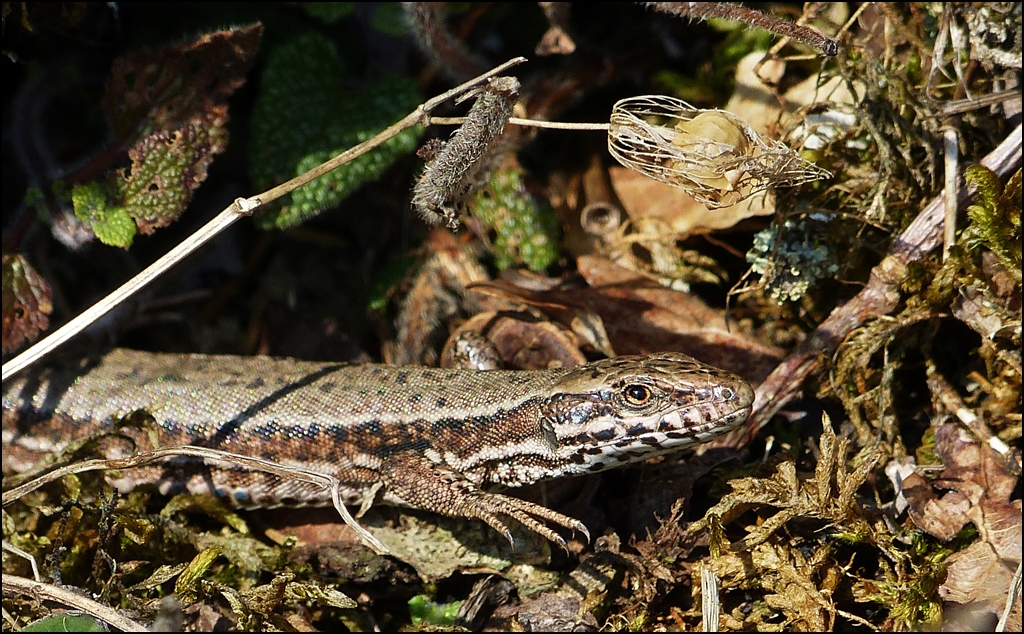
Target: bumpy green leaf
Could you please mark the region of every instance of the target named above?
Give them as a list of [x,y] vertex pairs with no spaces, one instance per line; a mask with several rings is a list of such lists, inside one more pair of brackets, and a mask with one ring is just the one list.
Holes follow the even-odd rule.
[[111,188],[119,205],[123,205],[142,233],[149,234],[173,221],[185,210],[195,189],[204,181],[216,147],[221,146],[226,114],[219,117],[189,121],[177,130],[156,132],[143,138],[128,153],[132,162],[130,170],[121,170],[112,179]]
[[[283,182],[372,137],[413,110],[421,101],[410,79],[398,77],[385,78],[349,95],[343,95],[337,80],[342,73],[342,63],[332,43],[315,33],[297,38],[275,50],[268,62],[262,80],[262,90],[253,115],[253,141],[251,155],[251,176],[257,188],[264,189]],[[285,228],[295,225],[338,203],[363,183],[377,179],[399,157],[415,150],[420,130],[407,130],[371,152],[300,188],[284,199],[281,205],[262,214],[258,220],[262,226]]]
[[109,175],[106,188],[95,182],[73,186],[71,200],[77,217],[90,227],[104,244],[126,248],[130,246],[137,230],[147,235],[171,223],[186,209],[196,188],[205,180],[208,168],[218,148],[223,147],[226,115],[220,106],[220,115],[203,120],[191,120],[175,130],[154,132],[143,138],[128,152],[132,167],[126,170],[117,170]]
[[454,624],[462,602],[458,601],[445,604],[437,603],[425,595],[415,595],[408,602],[411,620],[414,626],[422,624],[426,624],[434,626],[449,627]]
[[335,24],[352,13],[355,8],[355,2],[303,2],[300,5],[307,14],[318,19],[327,24]]
[[386,2],[378,4],[371,17],[370,22],[374,29],[382,33],[395,37],[403,37],[409,35],[411,30],[408,18],[401,4]]
[[104,244],[126,248],[131,245],[136,233],[136,226],[125,208],[110,203],[102,187],[96,181],[74,186],[71,193],[71,198],[76,217],[88,226]]
[[493,250],[496,264],[501,270],[519,264],[524,264],[533,271],[542,271],[558,257],[558,220],[552,209],[529,194],[524,187],[519,168],[506,168],[495,172],[487,184],[475,197],[471,206],[473,214],[484,226],[494,231]]

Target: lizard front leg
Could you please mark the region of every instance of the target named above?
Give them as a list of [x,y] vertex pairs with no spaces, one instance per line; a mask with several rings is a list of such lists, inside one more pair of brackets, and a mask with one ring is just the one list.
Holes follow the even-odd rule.
[[384,488],[410,506],[456,518],[481,520],[506,537],[515,548],[513,536],[501,517],[510,517],[534,532],[566,549],[566,540],[537,519],[544,520],[583,533],[589,541],[589,532],[582,522],[539,505],[513,497],[484,491],[457,471],[423,457],[409,454],[398,454],[385,460],[381,467],[381,482]]

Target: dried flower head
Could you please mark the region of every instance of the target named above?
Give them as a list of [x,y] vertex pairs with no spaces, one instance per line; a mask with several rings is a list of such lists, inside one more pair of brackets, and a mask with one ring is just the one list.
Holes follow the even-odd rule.
[[683,189],[709,209],[715,209],[736,203],[754,194],[772,187],[789,186],[831,177],[829,172],[803,159],[782,143],[759,134],[743,119],[727,111],[697,109],[682,101],[671,97],[647,95],[619,100],[612,109],[608,139],[609,151],[622,165],[655,179]]

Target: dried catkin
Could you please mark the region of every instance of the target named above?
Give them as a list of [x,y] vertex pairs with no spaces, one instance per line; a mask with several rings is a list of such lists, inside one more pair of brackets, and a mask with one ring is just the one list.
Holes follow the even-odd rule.
[[444,224],[456,230],[463,205],[463,200],[480,178],[479,170],[485,165],[489,146],[502,132],[510,117],[520,89],[519,81],[514,77],[497,77],[489,80],[486,86],[481,88],[464,122],[447,142],[434,143],[429,149],[425,170],[413,190],[412,205],[428,224]]

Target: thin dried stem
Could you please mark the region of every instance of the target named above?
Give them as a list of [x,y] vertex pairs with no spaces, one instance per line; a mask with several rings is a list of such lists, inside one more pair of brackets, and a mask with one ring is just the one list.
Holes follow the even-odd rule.
[[683,17],[702,19],[719,18],[742,22],[749,25],[758,27],[800,42],[815,49],[823,55],[832,57],[838,54],[838,43],[813,29],[778,18],[746,7],[725,3],[699,2],[648,2],[642,3],[660,12]]
[[263,459],[202,447],[181,445],[165,447],[139,453],[125,459],[97,459],[80,461],[54,470],[3,493],[1,504],[5,507],[25,495],[45,485],[68,475],[99,470],[128,469],[147,465],[177,456],[197,457],[207,462],[217,462],[240,466],[247,469],[270,473],[283,478],[310,483],[331,490],[334,506],[344,521],[356,531],[370,547],[382,554],[388,553],[388,549],[353,518],[342,501],[340,496],[341,482],[335,477],[325,473],[295,466],[286,465]]
[[143,632],[148,631],[144,625],[126,617],[117,611],[80,594],[71,589],[37,581],[14,575],[4,574],[2,580],[3,594],[16,593],[36,599],[42,599],[56,602],[88,614],[124,632]]
[[[530,127],[565,130],[582,131],[603,131],[607,132],[610,128],[610,124],[606,123],[586,123],[558,122],[528,119],[513,117],[508,119],[508,124]],[[466,119],[465,117],[430,117],[428,120],[430,125],[462,125]]]

